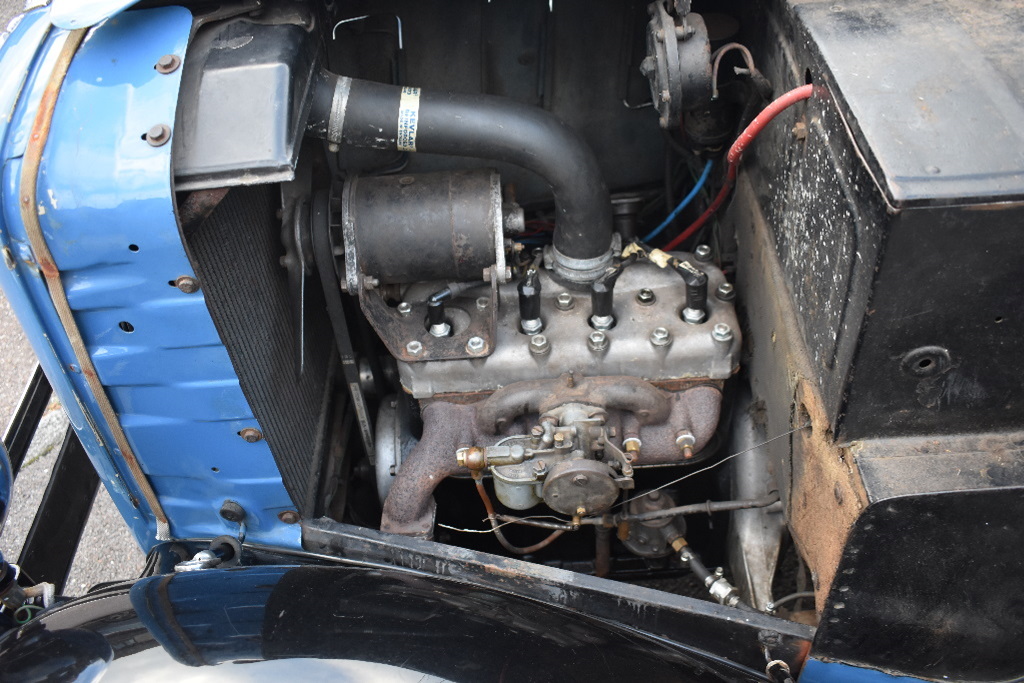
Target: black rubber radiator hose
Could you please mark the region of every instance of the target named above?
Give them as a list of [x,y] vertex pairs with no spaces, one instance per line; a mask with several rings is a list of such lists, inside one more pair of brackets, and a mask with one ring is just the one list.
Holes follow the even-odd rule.
[[554,244],[557,258],[566,269],[577,272],[577,279],[592,280],[610,260],[612,225],[610,198],[595,156],[579,135],[546,110],[497,96],[438,93],[344,77],[322,71],[315,89],[309,121],[309,132],[334,143],[368,148],[474,157],[510,163],[540,174],[550,185],[556,204]]

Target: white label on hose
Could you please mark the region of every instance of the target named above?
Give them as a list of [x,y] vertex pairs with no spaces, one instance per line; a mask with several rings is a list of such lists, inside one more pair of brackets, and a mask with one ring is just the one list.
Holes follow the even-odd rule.
[[416,152],[416,138],[418,122],[418,113],[420,98],[420,89],[412,87],[403,87],[401,91],[397,130],[397,150],[409,152]]

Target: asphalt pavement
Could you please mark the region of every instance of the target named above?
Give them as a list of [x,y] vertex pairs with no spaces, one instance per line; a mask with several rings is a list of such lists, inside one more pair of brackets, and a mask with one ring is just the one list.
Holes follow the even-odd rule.
[[[143,567],[144,557],[106,491],[101,485],[95,500],[74,561],[65,593],[78,596],[97,583],[137,576]],[[49,405],[15,485],[12,508],[5,526],[0,535],[0,551],[8,561],[16,561],[39,504],[68,424],[58,401],[54,398]],[[35,355],[7,301],[0,292],[0,420],[5,427],[18,406],[25,387],[36,365]],[[10,20],[24,8],[23,0],[0,0],[0,34],[6,28]],[[16,76],[0,72],[0,80]]]

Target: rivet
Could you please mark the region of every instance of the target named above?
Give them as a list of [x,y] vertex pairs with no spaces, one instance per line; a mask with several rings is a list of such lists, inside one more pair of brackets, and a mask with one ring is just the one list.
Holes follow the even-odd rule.
[[254,443],[263,439],[263,436],[260,430],[251,427],[247,427],[242,429],[239,433],[243,440],[249,443]]
[[280,521],[286,524],[294,524],[300,522],[300,517],[299,513],[293,510],[287,510],[279,513],[278,517]]
[[182,275],[175,280],[175,286],[184,293],[189,294],[197,292],[200,288],[199,282],[194,277]]
[[165,54],[157,62],[154,68],[161,74],[168,74],[172,73],[178,69],[181,63],[180,59],[177,55],[171,54]]
[[147,142],[152,146],[159,147],[165,144],[169,141],[171,134],[171,128],[165,124],[158,124],[151,127],[147,132],[145,136]]

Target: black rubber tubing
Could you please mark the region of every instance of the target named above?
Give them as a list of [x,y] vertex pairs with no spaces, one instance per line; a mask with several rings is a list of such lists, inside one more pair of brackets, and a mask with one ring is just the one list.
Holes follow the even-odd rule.
[[[596,157],[581,137],[552,114],[542,109],[499,96],[420,92],[415,152],[472,157],[511,163],[536,173],[547,181],[554,196],[556,211],[554,246],[560,254],[573,259],[590,259],[604,256],[610,247],[612,236],[612,216],[609,192],[603,180]],[[326,138],[331,142],[376,149],[397,149],[399,107],[402,87],[351,78],[345,106],[340,140],[331,138],[329,122],[339,76],[323,71],[314,90],[308,129],[311,134]]]

